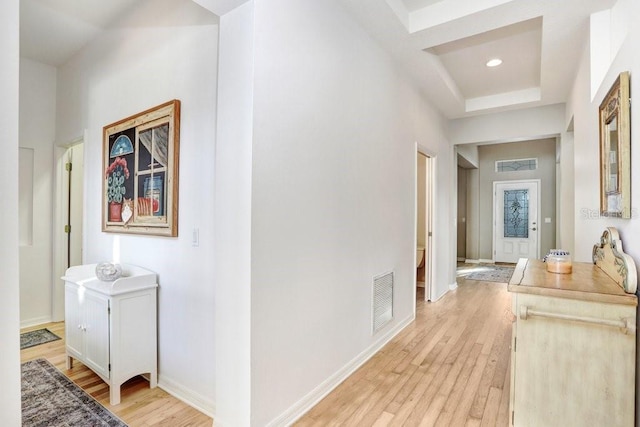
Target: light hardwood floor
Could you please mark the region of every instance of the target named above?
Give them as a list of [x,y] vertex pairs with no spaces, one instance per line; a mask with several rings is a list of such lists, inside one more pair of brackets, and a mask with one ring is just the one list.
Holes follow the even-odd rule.
[[45,327],[63,339],[21,350],[21,362],[43,357],[47,359],[73,381],[131,427],[142,426],[164,426],[171,427],[202,426],[212,427],[212,419],[158,388],[150,389],[147,381],[140,377],[136,377],[123,384],[121,391],[121,404],[113,406],[109,404],[109,390],[107,385],[94,373],[78,361],[74,360],[74,366],[72,370],[66,370],[65,361],[64,336],[64,322],[57,322],[23,329],[24,332]]
[[340,385],[296,423],[296,427],[317,426],[461,426],[507,426],[509,413],[510,353],[511,326],[513,317],[510,310],[510,297],[506,290],[506,284],[468,280],[458,277],[458,290],[450,292],[436,303],[428,303],[418,298],[416,321],[405,329],[362,367]]
[[[457,290],[449,293],[436,303],[423,302],[423,292],[418,296],[416,320],[372,358],[296,423],[296,427],[363,426],[508,426],[511,321],[510,300],[505,284],[467,280],[459,276]],[[57,341],[21,351],[22,362],[43,356],[130,426],[212,426],[212,419],[158,389],[149,389],[147,380],[139,378],[127,382],[122,389],[122,404],[114,406],[108,404],[108,387],[99,377],[79,362],[75,361],[73,371],[65,371],[64,341]],[[46,327],[64,339],[64,323],[53,323],[26,330]]]

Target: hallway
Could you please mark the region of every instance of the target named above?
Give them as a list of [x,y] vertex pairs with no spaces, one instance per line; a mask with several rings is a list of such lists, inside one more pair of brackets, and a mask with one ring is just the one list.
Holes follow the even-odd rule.
[[506,284],[469,280],[459,277],[457,290],[448,293],[437,303],[425,302],[418,298],[416,320],[371,359],[297,422],[296,426],[489,426],[508,426],[510,369],[509,365],[512,315],[510,311],[510,297],[506,290]]

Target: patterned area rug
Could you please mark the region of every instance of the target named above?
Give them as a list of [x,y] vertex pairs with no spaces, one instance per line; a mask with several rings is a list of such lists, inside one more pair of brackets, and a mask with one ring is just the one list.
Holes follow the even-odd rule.
[[76,385],[45,359],[37,359],[22,364],[22,426],[41,427],[64,426],[88,426],[95,427],[100,426],[127,427],[124,423],[93,398]]
[[469,269],[467,274],[462,274],[467,280],[486,281],[495,282],[508,283],[514,271],[514,267],[502,266],[485,265]]
[[23,333],[20,336],[20,348],[23,349],[31,347],[53,341],[61,339],[60,337],[51,332],[47,328]]

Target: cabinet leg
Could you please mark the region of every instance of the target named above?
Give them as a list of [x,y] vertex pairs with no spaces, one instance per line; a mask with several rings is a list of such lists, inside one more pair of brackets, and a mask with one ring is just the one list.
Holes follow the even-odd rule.
[[72,357],[67,355],[66,358],[66,369],[69,370],[73,368],[73,359]]
[[112,384],[110,387],[110,404],[112,405],[116,405],[120,404],[121,397],[120,394],[120,384],[116,385],[117,384]]

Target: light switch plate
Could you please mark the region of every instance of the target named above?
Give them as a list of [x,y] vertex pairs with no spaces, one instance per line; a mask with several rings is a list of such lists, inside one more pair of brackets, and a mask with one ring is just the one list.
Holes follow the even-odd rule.
[[199,228],[195,228],[193,229],[192,240],[192,246],[195,247],[199,246]]

